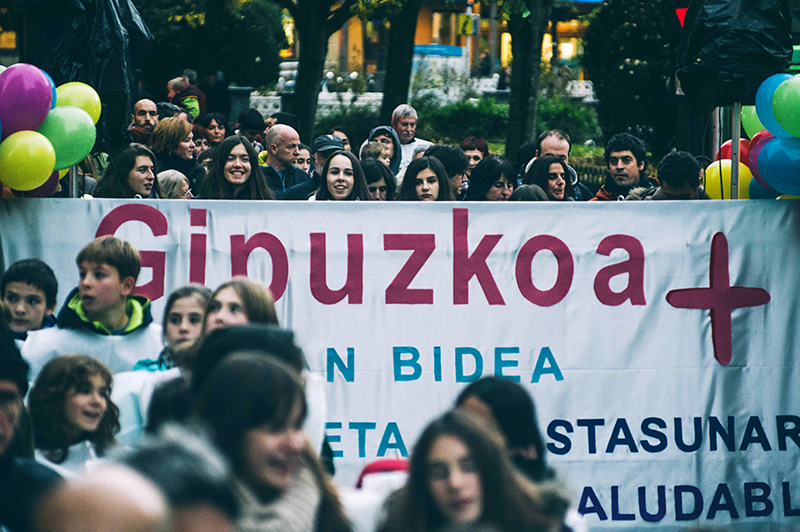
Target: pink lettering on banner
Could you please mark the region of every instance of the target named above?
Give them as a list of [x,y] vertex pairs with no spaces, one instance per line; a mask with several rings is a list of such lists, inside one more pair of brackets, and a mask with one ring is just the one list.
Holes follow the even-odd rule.
[[[538,235],[525,242],[518,254],[516,264],[516,278],[518,287],[522,295],[529,301],[539,306],[552,306],[563,300],[570,290],[574,274],[574,260],[568,247],[562,240],[550,235]],[[548,250],[556,257],[558,271],[556,280],[552,288],[548,290],[540,290],[533,284],[532,275],[532,262],[536,254],[543,250]]]
[[390,251],[411,250],[411,255],[387,288],[385,292],[385,304],[433,304],[434,298],[432,289],[414,288],[409,288],[409,286],[435,249],[435,234],[384,234],[384,250]]
[[327,280],[326,233],[310,233],[310,287],[313,297],[322,304],[331,305],[337,303],[346,297],[349,304],[363,304],[363,266],[364,254],[362,234],[348,234],[347,273],[346,280],[342,288],[334,290],[328,287]]
[[505,302],[486,262],[489,255],[502,237],[498,234],[484,236],[473,253],[469,255],[468,228],[468,209],[462,208],[453,208],[453,304],[469,304],[469,282],[472,277],[476,277],[490,305],[505,305]]
[[[152,232],[153,236],[165,236],[168,231],[168,222],[165,216],[157,208],[141,203],[127,203],[115,208],[102,219],[96,232],[95,237],[114,235],[121,225],[129,221],[138,221],[147,225]],[[153,273],[151,281],[135,288],[135,292],[146,297],[153,301],[158,299],[164,295],[166,253],[161,251],[139,251],[142,268],[151,268]]]
[[668,292],[666,299],[671,306],[684,309],[710,309],[712,332],[712,341],[715,358],[723,365],[728,365],[732,357],[732,310],[741,308],[765,305],[770,301],[770,294],[762,288],[730,286],[728,241],[723,232],[717,232],[712,239],[709,277],[711,282],[709,287],[679,289]]
[[[190,250],[189,279],[191,283],[205,284],[207,245],[207,234],[192,233],[190,239]],[[207,227],[207,209],[190,209],[190,227]]]
[[[644,284],[644,276],[645,254],[643,246],[639,240],[629,235],[618,234],[605,237],[599,244],[596,253],[609,257],[614,249],[623,249],[628,253],[629,259],[619,263],[608,266],[600,270],[594,279],[594,291],[600,303],[609,306],[619,306],[629,299],[632,305],[645,305]],[[614,292],[610,286],[610,280],[614,277],[623,274],[628,274],[628,284],[621,292]]]
[[279,300],[285,292],[288,283],[289,267],[287,252],[281,241],[273,233],[256,233],[246,241],[244,235],[231,235],[231,276],[248,276],[248,260],[251,253],[258,248],[266,250],[270,256],[272,263],[272,279],[268,287],[275,301]]

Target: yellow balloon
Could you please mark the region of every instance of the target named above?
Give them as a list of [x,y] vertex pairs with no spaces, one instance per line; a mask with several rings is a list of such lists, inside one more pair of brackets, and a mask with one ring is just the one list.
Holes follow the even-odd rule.
[[[713,199],[731,199],[731,177],[732,161],[729,159],[724,159],[719,161],[715,161],[706,168],[704,182],[705,192]],[[749,184],[753,176],[749,168],[744,163],[739,163],[739,176],[738,199],[749,199]]]
[[101,101],[99,96],[95,90],[90,86],[84,83],[78,82],[70,82],[57,87],[56,92],[57,92],[56,107],[71,106],[80,108],[87,112],[96,125],[101,113]]
[[32,190],[44,184],[53,172],[55,165],[55,151],[49,140],[38,132],[23,130],[15,133],[7,137],[0,145],[0,181],[10,188],[22,191]]
[[796,195],[782,194],[784,195],[780,195],[777,199],[800,199],[800,195]]

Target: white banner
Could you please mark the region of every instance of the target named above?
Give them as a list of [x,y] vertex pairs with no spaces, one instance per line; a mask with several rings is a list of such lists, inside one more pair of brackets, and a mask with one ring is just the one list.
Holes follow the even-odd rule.
[[153,298],[157,318],[169,291],[192,280],[214,287],[235,274],[245,274],[272,287],[282,324],[296,331],[312,369],[328,381],[328,436],[337,457],[338,480],[349,484],[368,460],[407,453],[427,421],[452,405],[460,388],[482,375],[501,375],[521,382],[535,398],[551,464],[569,480],[576,502],[594,530],[648,527],[675,531],[690,523],[752,531],[800,530],[800,366],[797,361],[800,315],[800,204],[791,201],[653,202],[560,205],[548,203],[348,203],[175,201],[49,200],[0,201],[0,248],[3,267],[25,257],[41,257],[58,273],[60,299],[78,282],[74,256],[96,234],[115,234],[136,244],[144,260],[138,291]]

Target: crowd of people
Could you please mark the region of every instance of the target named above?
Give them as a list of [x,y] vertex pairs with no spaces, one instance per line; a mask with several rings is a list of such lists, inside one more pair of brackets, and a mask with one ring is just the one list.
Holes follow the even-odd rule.
[[[110,154],[95,154],[82,163],[79,183],[71,188],[83,195],[106,198],[298,200],[501,201],[595,201],[681,199],[708,199],[701,186],[701,165],[687,152],[670,152],[658,166],[657,179],[647,175],[647,154],[644,142],[630,133],[619,133],[608,140],[604,154],[607,172],[600,191],[587,188],[569,162],[572,144],[568,132],[555,129],[546,131],[519,149],[513,162],[497,154],[491,154],[486,140],[470,136],[456,146],[435,144],[415,136],[419,118],[415,109],[406,103],[395,108],[389,125],[374,126],[360,145],[345,127],[335,127],[308,145],[300,143],[298,118],[290,113],[277,112],[266,118],[255,108],[244,109],[232,124],[222,113],[207,109],[204,93],[184,75],[168,82],[169,103],[142,99],[134,104],[125,144]],[[57,195],[66,196],[69,190],[66,176]],[[378,161],[389,170],[384,170],[367,161]]]
[[[0,278],[0,529],[4,532],[93,530],[202,532],[207,531],[393,531],[486,530],[499,532],[587,530],[562,480],[548,464],[532,398],[520,384],[488,376],[463,389],[451,409],[435,418],[420,435],[408,459],[380,460],[365,467],[355,488],[333,483],[336,462],[325,436],[325,393],[321,378],[310,371],[291,331],[282,328],[268,287],[238,276],[213,289],[195,284],[178,288],[168,296],[160,326],[153,317],[149,299],[133,293],[141,266],[138,252],[128,241],[102,236],[86,245],[76,257],[79,282],[57,312],[58,279],[48,265],[34,257],[11,264]],[[297,117],[283,112],[265,118],[255,109],[244,110],[232,127],[224,115],[207,110],[203,95],[181,77],[169,82],[171,104],[142,100],[135,103],[128,132],[131,143],[110,154],[96,184],[86,178],[79,188],[83,193],[106,198],[349,201],[589,201],[703,198],[699,165],[689,153],[673,152],[660,161],[657,180],[646,175],[646,150],[641,140],[625,132],[610,138],[605,151],[608,176],[594,195],[569,164],[570,136],[559,130],[546,131],[523,149],[514,163],[490,153],[485,140],[469,136],[459,146],[437,145],[416,137],[417,113],[409,104],[395,108],[390,125],[375,126],[360,146],[341,126],[305,145],[299,141]]]

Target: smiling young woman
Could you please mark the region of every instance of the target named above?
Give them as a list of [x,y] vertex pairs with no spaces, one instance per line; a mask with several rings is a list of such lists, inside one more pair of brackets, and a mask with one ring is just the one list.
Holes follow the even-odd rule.
[[241,135],[234,135],[223,140],[215,150],[208,174],[201,187],[201,198],[206,199],[257,199],[261,200],[276,199],[260,169],[258,163],[258,159],[251,142]]
[[113,376],[102,363],[87,355],[63,355],[53,359],[44,366],[30,391],[29,404],[37,460],[64,474],[73,475],[86,473],[86,464],[104,455],[115,442],[115,435],[119,430],[119,411],[110,398]]
[[320,183],[320,187],[314,197],[316,201],[327,200],[339,201],[344,200],[371,200],[364,174],[360,164],[356,156],[347,150],[341,150],[333,153],[327,161],[322,172],[325,180]]
[[152,151],[142,144],[133,143],[128,146],[112,154],[109,159],[109,164],[102,178],[95,189],[94,196],[99,198],[156,199],[161,197],[161,191],[156,172],[156,158]]

